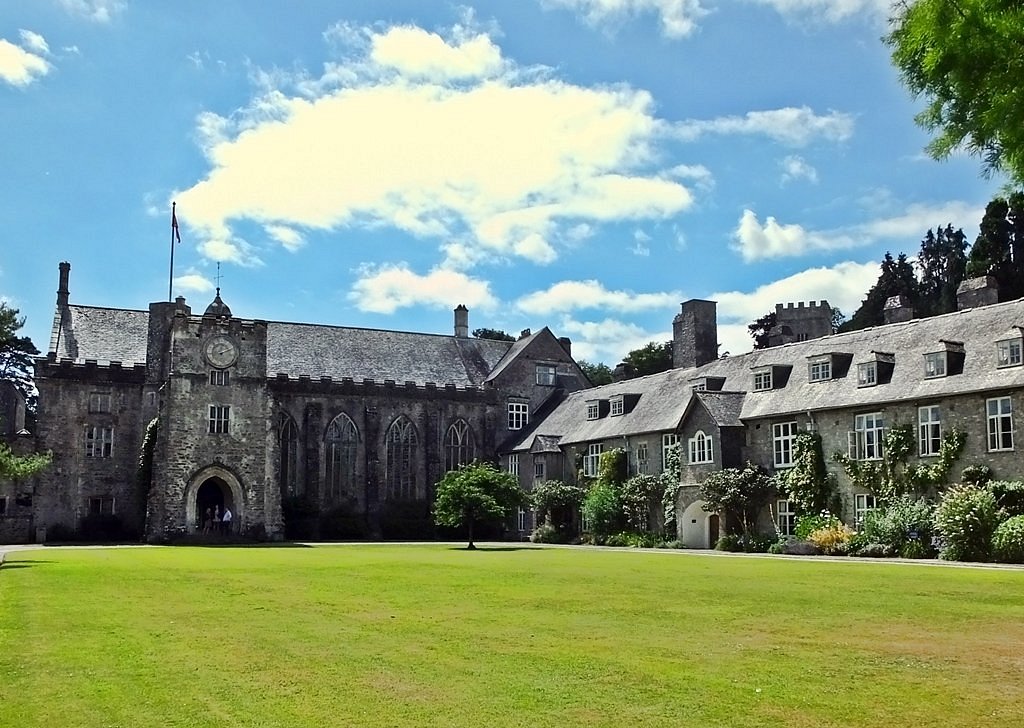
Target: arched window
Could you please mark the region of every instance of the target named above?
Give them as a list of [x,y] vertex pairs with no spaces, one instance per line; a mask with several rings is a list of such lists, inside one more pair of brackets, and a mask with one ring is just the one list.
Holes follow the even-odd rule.
[[459,419],[448,428],[445,440],[445,465],[446,471],[456,470],[461,466],[472,461],[475,456],[475,447],[473,433],[466,420]]
[[700,430],[695,433],[694,437],[689,440],[689,464],[704,464],[713,462],[713,455],[712,438]]
[[280,433],[280,440],[279,444],[280,456],[280,484],[282,496],[287,497],[302,495],[304,491],[303,484],[299,478],[298,470],[299,454],[299,444],[298,429],[293,419],[284,413]]
[[402,416],[395,420],[389,428],[386,439],[387,495],[390,499],[411,500],[417,498],[416,477],[416,456],[418,439],[414,425],[408,418]]
[[358,432],[352,420],[342,412],[328,426],[325,437],[325,458],[326,470],[325,487],[327,502],[332,503],[355,495],[356,467]]

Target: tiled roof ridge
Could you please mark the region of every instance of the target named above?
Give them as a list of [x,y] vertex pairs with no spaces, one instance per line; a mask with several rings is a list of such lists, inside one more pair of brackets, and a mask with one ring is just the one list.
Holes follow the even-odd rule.
[[424,332],[374,327],[349,326],[338,324],[329,324],[306,322],[264,320],[269,325],[280,325],[324,328],[328,329],[403,334],[421,336],[429,336],[450,339],[473,341],[489,341],[511,345],[515,342],[508,342],[495,339],[487,339],[476,337],[459,337],[454,334],[447,334],[432,332]]

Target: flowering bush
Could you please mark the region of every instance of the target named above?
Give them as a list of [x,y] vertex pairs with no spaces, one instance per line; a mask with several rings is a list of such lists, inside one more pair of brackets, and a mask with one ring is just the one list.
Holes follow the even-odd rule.
[[1024,515],[1019,515],[1008,519],[997,527],[992,539],[993,553],[994,558],[998,561],[1010,563],[1024,563]]
[[991,554],[993,534],[1000,519],[998,506],[994,495],[986,488],[973,485],[961,484],[950,488],[943,496],[935,511],[935,524],[945,543],[940,555],[943,559],[961,561],[987,561]]
[[794,534],[797,540],[803,541],[808,540],[811,533],[821,529],[840,525],[841,521],[838,518],[827,511],[822,511],[817,514],[806,514],[798,517],[794,529]]
[[827,555],[846,555],[849,551],[849,544],[856,531],[837,521],[814,531],[808,535],[807,540],[815,546],[823,553]]
[[[891,547],[894,553],[903,553],[911,542],[920,545],[910,547],[909,553],[932,556],[931,545],[934,529],[934,506],[921,499],[916,500],[909,496],[903,496],[892,501],[887,507],[868,513],[865,519],[864,535],[868,543],[882,544]],[[923,556],[913,556],[919,558]]]

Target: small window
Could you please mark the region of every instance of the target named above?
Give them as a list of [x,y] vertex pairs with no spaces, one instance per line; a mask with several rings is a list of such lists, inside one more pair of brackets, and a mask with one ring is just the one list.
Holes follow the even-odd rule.
[[508,413],[507,422],[509,430],[520,430],[528,424],[529,418],[529,404],[520,402],[508,402]]
[[103,392],[95,392],[90,394],[89,403],[89,413],[111,413],[111,394]]
[[217,386],[229,386],[229,370],[223,369],[225,370],[210,370],[210,385]]
[[623,397],[619,396],[610,400],[610,416],[621,416],[624,412],[624,402]]
[[1021,339],[1009,339],[997,342],[997,366],[1002,367],[1019,366],[1022,362],[1022,344]]
[[813,361],[809,363],[809,381],[813,382],[831,380],[832,374],[831,359],[826,358]]
[[876,509],[877,505],[876,496],[869,494],[855,494],[855,527],[858,532],[863,531],[867,514]]
[[864,363],[858,364],[858,386],[861,387],[873,386],[877,384],[877,362],[872,361]]
[[713,448],[712,438],[702,431],[698,431],[689,441],[689,464],[704,464],[713,463]]
[[7,511],[7,496],[0,496],[0,516],[6,515]]
[[89,515],[113,515],[115,511],[114,508],[114,497],[105,496],[103,497],[89,497]]
[[588,451],[584,459],[584,475],[587,477],[597,477],[599,469],[600,457],[603,447],[601,444],[589,444]]
[[525,509],[519,506],[517,517],[517,528],[519,532],[525,532],[527,529],[527,522],[526,515],[527,513]]
[[773,439],[774,467],[779,468],[788,468],[794,466],[794,446],[798,430],[797,421],[778,423],[773,425]]
[[542,456],[534,459],[534,481],[543,481],[545,478],[545,462]]
[[941,414],[939,405],[931,405],[918,408],[919,418],[919,454],[921,457],[938,456],[941,445]]
[[556,384],[557,369],[555,365],[545,364],[538,364],[536,367],[536,384],[543,386],[552,386]]
[[209,410],[209,428],[208,432],[211,434],[224,434],[229,432],[230,410],[230,406],[224,405],[210,405]]
[[518,477],[519,473],[519,454],[510,454],[508,461],[508,472],[514,476]]
[[947,373],[947,352],[944,351],[925,354],[925,378],[945,377]]
[[595,420],[599,418],[600,409],[599,402],[595,401],[586,402],[586,416],[587,420]]
[[649,464],[648,445],[646,442],[641,442],[636,445],[635,458],[636,474],[644,474],[648,473]]
[[766,369],[760,370],[754,372],[754,391],[762,391],[771,390],[773,386],[772,370],[770,368]]
[[849,433],[849,457],[854,460],[877,460],[883,458],[883,448],[885,427],[883,414],[879,412],[859,415],[855,415],[855,430]]
[[87,426],[85,432],[85,457],[90,458],[107,458],[112,457],[113,435],[113,427]]
[[987,400],[988,451],[1010,451],[1014,450],[1013,439],[1012,399],[1007,396]]
[[679,452],[676,449],[679,443],[679,436],[675,433],[671,433],[662,435],[662,471],[666,473],[673,451]]
[[794,535],[796,519],[795,507],[792,501],[781,499],[776,501],[776,522],[779,534],[785,536],[790,536]]

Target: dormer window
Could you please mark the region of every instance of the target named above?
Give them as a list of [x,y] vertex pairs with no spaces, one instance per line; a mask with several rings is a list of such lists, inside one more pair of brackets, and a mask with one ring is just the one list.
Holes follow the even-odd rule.
[[947,373],[947,351],[943,351],[925,354],[925,377],[930,378],[945,377]]
[[997,366],[1001,368],[1021,365],[1022,361],[1022,342],[1020,338],[1013,338],[996,342],[997,350]]
[[707,386],[705,381],[701,381],[691,386],[693,391],[706,391]]
[[832,377],[832,365],[831,358],[826,357],[824,358],[816,359],[809,362],[809,381],[814,382],[830,380]]
[[866,387],[876,385],[878,381],[878,373],[877,362],[872,361],[858,364],[858,387]]
[[599,420],[600,412],[599,402],[596,400],[586,402],[586,416],[587,420]]
[[755,370],[753,374],[753,387],[754,391],[764,391],[771,390],[773,386],[772,368],[768,367],[763,369]]
[[536,384],[542,386],[553,386],[556,384],[557,370],[555,365],[551,364],[536,364]]
[[624,412],[624,400],[621,395],[610,400],[610,416],[621,416]]

